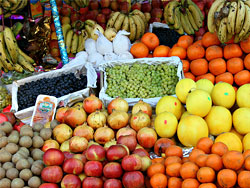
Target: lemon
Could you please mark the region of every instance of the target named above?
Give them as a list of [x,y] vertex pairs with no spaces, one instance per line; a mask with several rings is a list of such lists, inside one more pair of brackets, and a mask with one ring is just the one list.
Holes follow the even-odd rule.
[[244,151],[249,150],[250,148],[250,133],[249,133],[245,135],[243,139],[243,145]]
[[178,100],[179,99],[173,96],[165,96],[161,98],[158,102],[156,106],[156,115],[157,115],[163,112],[169,112],[173,113],[176,117],[177,119],[181,119],[180,118],[182,114],[183,108],[181,102]]
[[234,110],[233,117],[233,123],[234,127],[238,133],[242,134],[243,135],[244,135],[250,132],[250,108],[238,108],[235,112]]
[[242,143],[238,136],[233,133],[229,132],[221,134],[215,139],[215,143],[217,142],[221,142],[228,146],[229,151],[233,150],[237,151],[242,152]]
[[219,106],[223,106],[229,109],[230,108],[234,105],[235,101],[235,91],[232,85],[229,84],[224,82],[220,82],[222,83],[217,83],[214,87],[211,94],[212,100],[214,104],[214,105]]
[[178,123],[178,121],[174,114],[173,114],[169,112],[162,112],[156,116],[154,124],[155,124],[155,129],[157,133],[160,137],[165,137],[170,138],[174,136],[176,132]]
[[193,115],[188,115],[180,120],[180,121],[177,128],[177,135],[181,143],[185,146],[196,146],[196,145],[200,138],[204,137],[208,137],[208,128],[205,120],[199,116]]
[[239,88],[237,91],[236,96],[237,105],[240,107],[246,107],[250,108],[250,99],[249,101],[250,95],[250,84],[245,84],[240,87]]
[[232,117],[230,111],[226,108],[222,106],[213,106],[208,114],[205,118],[206,121],[209,129],[210,134],[214,135],[218,135],[224,132],[228,132],[231,130],[232,126]]
[[182,114],[181,119],[182,119],[187,116],[190,115],[192,115],[187,111],[186,111]]
[[212,100],[210,96],[207,92],[202,90],[197,89],[193,91],[187,96],[186,105],[187,110],[190,114],[197,115],[203,117],[207,115],[209,112],[212,106]]
[[210,80],[206,79],[201,79],[196,82],[197,89],[200,89],[205,91],[209,93],[210,95],[213,89],[214,85]]
[[175,91],[176,93],[176,95],[181,102],[185,104],[186,102],[186,98],[190,91],[196,88],[196,84],[193,80],[188,78],[185,78],[181,80],[177,83]]

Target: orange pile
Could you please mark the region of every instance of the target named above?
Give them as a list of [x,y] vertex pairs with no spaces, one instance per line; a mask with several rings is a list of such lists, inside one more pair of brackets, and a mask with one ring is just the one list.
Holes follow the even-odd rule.
[[189,157],[183,157],[182,149],[178,146],[174,145],[169,146],[165,151],[165,157],[153,159],[152,164],[147,170],[146,184],[148,188],[188,188],[219,188],[236,187],[245,188],[250,187],[250,150],[248,150],[243,153],[236,151],[229,151],[226,145],[221,142],[214,143],[210,138],[201,138],[195,147],[189,155]]

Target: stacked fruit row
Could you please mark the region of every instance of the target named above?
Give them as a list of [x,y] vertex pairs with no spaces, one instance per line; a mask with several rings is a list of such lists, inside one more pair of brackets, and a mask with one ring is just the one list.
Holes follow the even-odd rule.
[[3,13],[5,18],[7,18],[11,16],[11,15],[21,11],[21,10],[27,6],[28,2],[28,0],[3,0],[0,2],[2,9],[3,7],[3,12],[1,14]]

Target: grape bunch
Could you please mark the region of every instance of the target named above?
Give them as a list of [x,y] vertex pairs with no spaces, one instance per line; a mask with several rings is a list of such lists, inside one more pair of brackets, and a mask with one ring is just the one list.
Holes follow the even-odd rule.
[[161,97],[167,95],[171,95],[175,94],[175,87],[179,79],[177,75],[177,66],[172,65],[168,65],[167,63],[159,63],[159,65],[150,65],[142,63],[136,62],[132,66],[128,65],[119,65],[112,67],[106,68],[107,87],[106,94],[113,98],[119,96],[123,98],[148,98]]

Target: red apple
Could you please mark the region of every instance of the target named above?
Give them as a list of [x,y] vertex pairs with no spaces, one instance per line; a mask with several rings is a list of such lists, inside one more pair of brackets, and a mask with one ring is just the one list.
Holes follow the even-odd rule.
[[162,0],[161,2],[163,10],[166,6],[166,5],[172,0]]
[[153,18],[160,18],[161,20],[163,13],[163,12],[161,8],[154,8],[153,10],[152,8],[151,14]]
[[83,152],[86,148],[87,150],[88,144],[88,140],[86,138],[78,136],[73,136],[69,141],[69,148],[71,152],[76,152],[74,153]]
[[119,7],[119,5],[117,1],[115,0],[111,2],[110,6],[113,11],[118,11]]
[[60,11],[60,15],[63,17],[64,16],[70,17],[71,15],[71,9],[68,7],[62,7]]
[[214,1],[215,0],[206,0],[206,6],[209,10],[212,5]]
[[79,159],[84,165],[87,161],[86,156],[83,154],[74,154],[73,158]]
[[93,177],[86,177],[83,181],[82,183],[82,187],[85,188],[102,188],[103,186],[103,180],[101,178]]
[[152,0],[151,4],[153,9],[156,8],[161,8],[161,0]]
[[[202,12],[204,19],[206,16],[206,14],[204,10],[200,11]],[[202,25],[204,26],[205,23]],[[204,22],[206,21],[202,21]]]
[[64,122],[68,125],[74,128],[79,125],[82,125],[85,121],[86,123],[87,117],[87,115],[85,111],[81,108],[70,108],[65,112],[64,117]]
[[87,8],[89,7],[83,7],[85,8],[80,8],[79,13],[82,15],[86,15],[87,14],[89,9]]
[[116,179],[110,179],[106,180],[104,184],[104,188],[122,188],[122,184],[120,180]]
[[65,158],[63,153],[62,151],[57,149],[52,148],[50,149],[49,149],[44,153],[43,158],[44,164],[48,166],[59,165],[61,165],[63,163],[64,159]]
[[141,8],[142,12],[151,12],[152,8],[150,3],[146,2],[148,3],[142,3]]
[[122,168],[126,171],[133,171],[140,170],[142,167],[142,163],[141,158],[140,156],[136,154],[132,154],[132,155],[125,156],[122,160]]
[[98,1],[96,0],[91,0],[89,3],[89,7],[93,10],[98,10],[99,6]]
[[122,159],[123,157],[129,154],[125,147],[121,145],[113,145],[109,147],[107,151],[106,156],[109,162],[110,161],[114,161]]
[[124,187],[127,188],[139,188],[144,187],[144,178],[143,174],[139,171],[134,171],[132,172],[127,172],[123,175],[122,182]]
[[123,172],[122,168],[120,164],[116,162],[112,162],[108,163],[104,166],[103,171],[104,176],[107,178],[120,178],[122,176]]
[[136,10],[141,10],[141,3],[137,3],[139,2],[135,3],[134,3],[131,8],[133,10],[138,9]]
[[79,20],[83,22],[87,21],[86,20],[86,15],[82,15],[84,14],[80,15]]
[[63,176],[63,172],[61,168],[62,167],[56,166],[49,166],[47,167],[46,167],[42,170],[41,175],[43,181],[51,183],[59,183],[61,180]]
[[72,23],[73,23],[78,20],[79,20],[80,16],[78,13],[73,13],[70,18],[71,22]]
[[77,175],[82,173],[84,165],[83,164],[81,160],[74,158],[70,158],[72,159],[66,159],[68,160],[64,161],[63,166],[63,171],[70,174],[75,174]]
[[119,8],[120,8],[120,12],[125,13],[123,14],[127,14],[129,11],[129,4],[126,0],[126,2],[121,2]]
[[94,12],[92,11],[88,11],[88,12],[85,17],[86,21],[87,19],[94,20],[95,20],[96,16]]
[[106,23],[101,23],[99,24],[105,31],[106,29]]
[[195,4],[198,6],[200,10],[204,10],[205,4],[205,2],[203,1],[199,1]]
[[102,176],[103,166],[101,162],[97,161],[89,161],[85,164],[84,169],[84,173],[88,176],[98,177]]
[[71,174],[68,174],[64,176],[61,182],[61,188],[81,188],[81,181],[79,177],[75,175]]
[[130,152],[134,151],[137,145],[137,141],[135,137],[132,135],[128,135],[124,136],[119,136],[118,141],[117,139],[117,144],[119,144],[126,145],[129,149]]
[[132,154],[136,154],[140,156],[141,157],[146,156],[150,157],[149,153],[144,149],[142,148],[138,148],[134,150]]
[[157,140],[154,146],[154,152],[156,155],[161,156],[161,153],[165,153],[165,151],[169,146],[174,145],[175,145],[175,142],[172,140],[168,138],[161,138]]
[[148,156],[145,156],[141,157],[142,166],[140,170],[142,171],[146,171],[147,170],[150,165],[151,167],[152,162],[150,158]]
[[86,152],[86,158],[91,161],[104,161],[105,159],[106,152],[104,148],[105,147],[103,147],[100,145],[92,145],[89,147],[88,148]]
[[161,22],[161,19],[159,18],[154,18],[152,17],[149,21],[149,23],[157,22]]
[[105,15],[106,16],[111,14],[111,10],[109,8],[105,8],[101,10],[101,13]]
[[101,7],[104,8],[108,8],[110,5],[110,0],[100,0]]
[[56,184],[52,183],[44,183],[40,185],[39,188],[58,188],[60,187]]
[[63,152],[65,159],[64,160],[70,159],[74,157],[74,154],[66,151]]
[[100,24],[105,24],[106,22],[106,16],[103,14],[98,14],[96,18],[97,23]]
[[195,35],[198,36],[203,36],[206,31],[205,28],[200,28],[199,30],[195,32]]
[[96,18],[99,13],[99,11],[97,10],[92,10],[93,14],[94,12],[95,20]]

